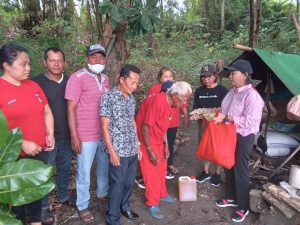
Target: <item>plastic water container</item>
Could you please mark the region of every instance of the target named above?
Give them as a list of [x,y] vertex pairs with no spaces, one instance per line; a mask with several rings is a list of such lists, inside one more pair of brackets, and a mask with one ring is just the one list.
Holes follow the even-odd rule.
[[180,201],[196,201],[197,199],[197,187],[196,178],[194,177],[184,176],[180,176],[179,179],[179,197]]

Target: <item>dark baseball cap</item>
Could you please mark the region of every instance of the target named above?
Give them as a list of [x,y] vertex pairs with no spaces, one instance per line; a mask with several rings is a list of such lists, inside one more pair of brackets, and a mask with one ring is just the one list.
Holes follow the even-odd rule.
[[106,56],[105,49],[102,45],[98,44],[95,44],[88,46],[87,51],[87,55],[91,55],[98,52],[102,53],[105,57]]
[[161,88],[161,92],[166,92],[171,88],[174,83],[173,81],[168,80],[166,81],[163,83],[162,82]]
[[252,66],[251,66],[250,62],[245,60],[240,59],[238,60],[237,60],[230,66],[224,68],[224,70],[229,71],[234,71],[247,72],[248,74],[252,74],[253,72]]
[[216,71],[215,72],[215,67],[212,65],[210,64],[206,64],[208,65],[204,65],[201,69],[200,74],[200,76],[210,76],[214,75]]

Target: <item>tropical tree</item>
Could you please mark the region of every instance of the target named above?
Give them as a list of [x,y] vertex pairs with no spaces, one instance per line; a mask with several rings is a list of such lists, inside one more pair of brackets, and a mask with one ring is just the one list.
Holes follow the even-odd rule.
[[105,15],[105,21],[102,29],[103,31],[103,36],[101,37],[101,41],[107,48],[109,52],[108,61],[108,66],[111,74],[115,76],[119,73],[120,69],[123,65],[128,57],[127,47],[126,49],[127,38],[131,38],[137,35],[141,35],[155,31],[155,25],[160,22],[159,13],[160,15],[160,10],[158,7],[158,0],[134,0],[130,1],[126,0],[106,0],[99,4],[99,11],[101,15]]
[[53,167],[36,160],[30,159],[23,159],[17,160],[21,149],[22,139],[22,134],[18,128],[11,131],[8,128],[6,120],[2,112],[0,110],[0,189],[0,224],[11,225],[22,225],[22,223],[16,219],[14,214],[11,213],[9,205],[14,206],[23,205],[40,199],[52,190],[55,186],[51,178],[53,171]]

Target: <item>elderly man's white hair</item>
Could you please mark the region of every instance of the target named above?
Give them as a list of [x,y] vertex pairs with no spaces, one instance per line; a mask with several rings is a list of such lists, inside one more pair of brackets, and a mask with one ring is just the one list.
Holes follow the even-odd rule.
[[168,93],[172,94],[172,95],[176,93],[177,93],[179,98],[183,98],[184,97],[188,94],[192,95],[192,90],[191,85],[186,82],[182,81],[177,81],[179,82],[175,82],[169,90]]

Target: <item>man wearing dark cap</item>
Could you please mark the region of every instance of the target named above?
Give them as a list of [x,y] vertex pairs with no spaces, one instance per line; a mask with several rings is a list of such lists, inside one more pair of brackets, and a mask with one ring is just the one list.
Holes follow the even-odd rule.
[[249,213],[249,190],[250,188],[248,170],[248,161],[253,147],[255,134],[259,131],[259,127],[261,119],[264,102],[258,92],[252,87],[250,75],[254,72],[251,65],[247,60],[237,60],[231,66],[223,68],[230,73],[229,77],[233,88],[231,89],[222,102],[221,111],[215,121],[220,122],[227,121],[235,124],[237,136],[236,151],[236,162],[233,168],[229,170],[225,169],[226,182],[225,187],[225,198],[217,201],[216,204],[219,207],[237,207],[232,217],[233,222],[242,222]]
[[97,167],[96,171],[97,181],[97,189],[96,194],[98,198],[105,198],[108,193],[108,166],[109,160],[104,143],[101,139],[100,133],[99,102],[102,95],[109,90],[109,81],[107,76],[102,73],[105,67],[106,61],[106,56],[105,49],[99,44],[89,45],[87,51],[86,60],[87,66],[71,75],[67,83],[65,97],[68,101],[68,119],[71,136],[71,145],[74,152],[77,153],[77,169],[76,182],[77,198],[76,203],[81,220],[85,222],[93,222],[95,218],[88,209],[90,195],[89,191],[90,185],[90,171],[94,158],[96,158]]
[[[207,64],[202,67],[200,73],[200,81],[203,85],[196,89],[194,98],[194,102],[193,109],[202,108],[219,108],[223,99],[229,91],[225,87],[217,83],[216,73],[215,69],[213,65]],[[215,171],[211,176],[209,169],[210,162],[204,160],[204,167],[202,173],[196,178],[197,182],[201,183],[209,180],[213,186],[219,186],[221,178],[220,175],[221,170],[221,166],[217,165]],[[198,122],[198,141],[200,141],[202,133],[205,128],[204,124],[201,119]]]

